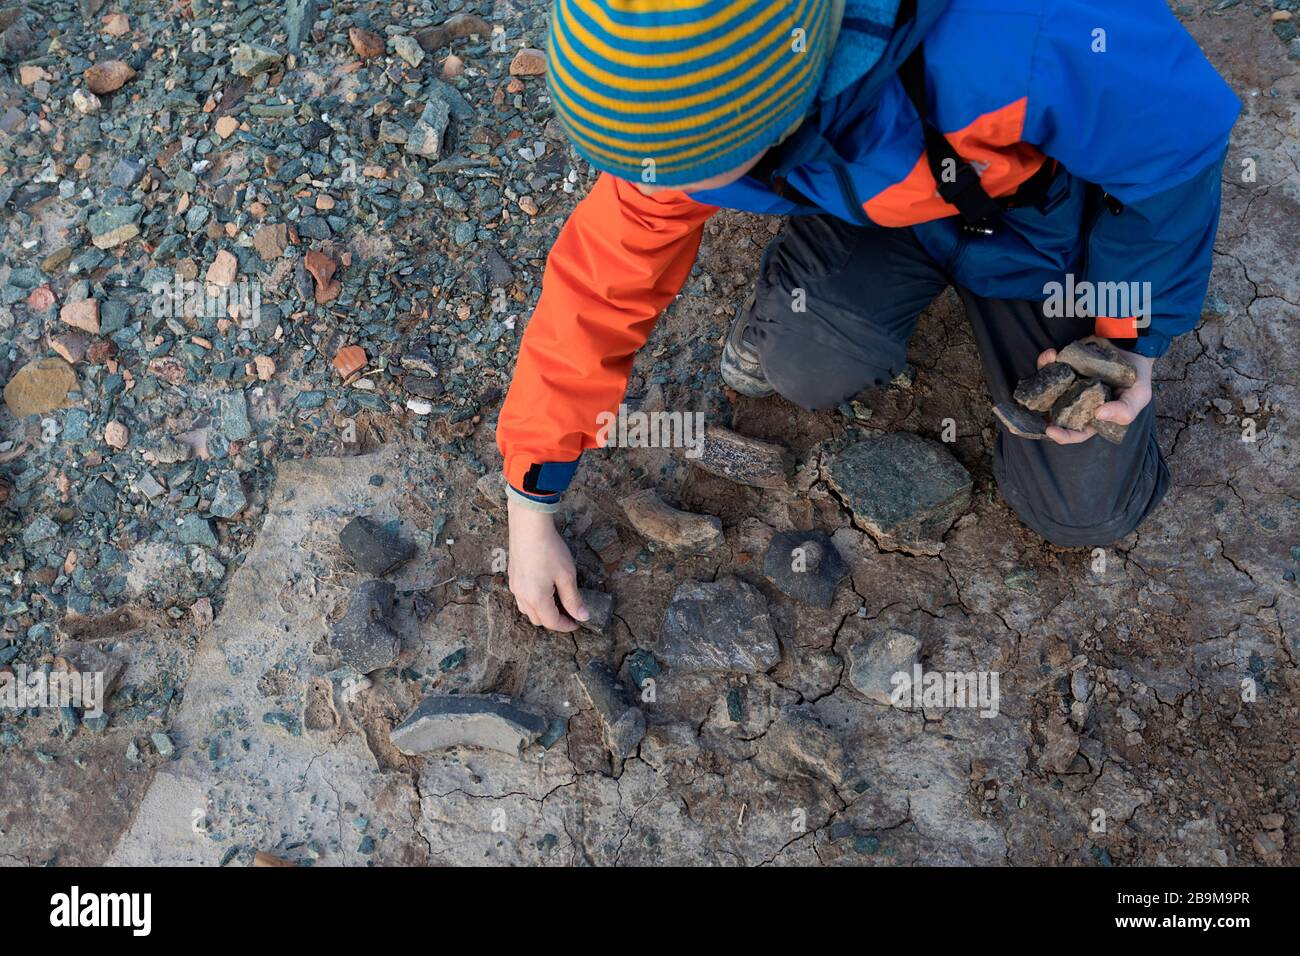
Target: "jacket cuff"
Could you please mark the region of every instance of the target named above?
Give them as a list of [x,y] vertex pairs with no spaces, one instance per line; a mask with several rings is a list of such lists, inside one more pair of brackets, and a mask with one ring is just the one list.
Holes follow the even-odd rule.
[[1172,341],[1171,337],[1147,329],[1146,334],[1141,335],[1131,344],[1123,346],[1127,351],[1150,358],[1161,358],[1168,350]]
[[524,494],[507,483],[506,488],[507,499],[520,505],[528,510],[544,513],[554,513],[559,510],[561,495],[555,495],[544,499]]
[[576,472],[580,456],[570,461],[540,462],[519,455],[506,457],[504,473],[507,484],[522,495],[544,502],[556,501],[569,486]]

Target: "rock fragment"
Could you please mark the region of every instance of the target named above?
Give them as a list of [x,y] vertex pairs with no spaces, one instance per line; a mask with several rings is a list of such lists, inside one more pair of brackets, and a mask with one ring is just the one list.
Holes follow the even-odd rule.
[[369,59],[381,56],[386,52],[386,45],[383,37],[377,33],[357,27],[350,27],[349,32],[349,39],[355,52],[364,59]]
[[635,529],[649,540],[679,551],[703,551],[713,546],[723,538],[721,520],[713,516],[692,514],[667,505],[653,489],[647,489],[632,496],[624,502],[624,512]]
[[734,577],[726,576],[716,582],[686,582],[677,588],[663,618],[655,651],[656,656],[673,668],[685,671],[732,671],[754,673],[765,672],[781,660],[780,646],[769,619],[765,599],[755,587]]
[[808,705],[790,705],[782,708],[761,742],[758,758],[760,764],[778,777],[803,776],[828,780],[836,786],[842,786],[851,776],[851,761],[847,758],[843,745],[821,722],[814,708]]
[[848,677],[850,685],[867,700],[884,705],[891,705],[896,685],[893,679],[895,674],[904,673],[911,677],[914,664],[918,662],[921,645],[920,640],[909,634],[892,629],[854,641],[848,652],[849,662]]
[[600,634],[606,633],[612,621],[614,604],[614,596],[603,592],[579,587],[579,594],[589,614],[589,618],[579,624],[585,629]]
[[278,51],[265,46],[244,42],[237,45],[231,57],[231,68],[237,75],[250,78],[275,69],[281,62],[283,57]]
[[418,550],[415,545],[405,540],[369,517],[359,516],[349,521],[340,533],[340,544],[359,570],[369,575],[384,575],[414,557]]
[[722,426],[709,426],[705,431],[699,455],[693,458],[688,451],[687,459],[691,464],[707,472],[741,484],[768,489],[780,489],[788,487],[792,466],[787,450],[780,445],[741,435]]
[[522,48],[514,57],[509,67],[509,71],[512,76],[539,76],[544,74],[546,69],[546,56],[544,52],[533,48]]
[[415,32],[415,38],[425,51],[433,53],[448,45],[453,39],[471,36],[488,37],[493,32],[490,23],[475,14],[456,14],[447,19],[443,24],[424,28]]
[[390,733],[390,741],[402,753],[412,755],[459,746],[489,749],[517,756],[547,729],[547,719],[522,707],[505,695],[479,695],[429,696]]
[[99,304],[98,299],[88,298],[65,304],[60,311],[60,320],[64,323],[92,335],[98,335],[100,331]]
[[1070,344],[1059,352],[1057,362],[1070,366],[1079,376],[1099,380],[1114,388],[1125,389],[1136,383],[1136,368],[1125,359],[1120,351],[1108,342],[1096,337],[1089,337]]
[[1076,377],[1074,370],[1068,365],[1060,361],[1056,361],[1043,366],[1018,384],[1013,394],[1014,400],[1031,411],[1048,412],[1056,402],[1075,381]]
[[399,57],[412,67],[419,67],[425,56],[424,51],[414,37],[404,34],[399,34],[391,38],[394,51]]
[[68,394],[78,387],[76,375],[71,366],[61,358],[49,357],[34,360],[21,367],[4,387],[4,402],[14,416],[18,418],[44,413],[65,407],[68,403]]
[[345,614],[334,624],[328,641],[347,664],[364,674],[390,666],[396,659],[400,651],[400,638],[391,625],[395,596],[395,587],[390,581],[368,580],[358,585],[352,593]]
[[773,584],[790,597],[810,605],[823,608],[831,607],[839,584],[849,575],[850,569],[836,549],[829,536],[819,531],[793,531],[778,534],[774,536],[764,557],[763,573]]
[[87,223],[93,243],[97,248],[107,250],[121,245],[140,234],[139,223],[143,209],[141,204],[108,208],[89,217]]
[[610,667],[602,661],[592,660],[578,673],[578,679],[601,722],[607,747],[613,757],[621,761],[632,755],[645,734],[646,724],[642,711],[634,705],[627,688]]
[[128,64],[121,60],[107,60],[95,64],[85,70],[83,77],[89,90],[96,95],[103,95],[116,91],[136,75],[136,71]]
[[949,526],[969,508],[973,481],[968,471],[940,444],[909,433],[898,432],[861,441],[836,455],[830,466],[828,481],[852,512],[855,524],[872,535],[882,546],[932,555],[941,549],[940,539]]
[[1045,439],[1047,423],[1043,418],[1020,406],[1009,402],[1003,402],[995,405],[993,409],[995,416],[1013,435],[1033,440]]

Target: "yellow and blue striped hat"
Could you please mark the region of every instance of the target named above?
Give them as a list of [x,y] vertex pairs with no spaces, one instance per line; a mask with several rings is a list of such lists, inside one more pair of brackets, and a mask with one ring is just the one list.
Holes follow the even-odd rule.
[[805,113],[821,81],[836,31],[834,0],[553,0],[547,76],[553,104],[577,150],[596,167],[628,180],[673,186],[696,182],[733,169],[775,143]]

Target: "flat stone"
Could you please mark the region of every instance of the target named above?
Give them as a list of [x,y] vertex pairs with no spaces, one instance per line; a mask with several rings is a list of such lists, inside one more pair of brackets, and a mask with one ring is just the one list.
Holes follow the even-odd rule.
[[769,489],[782,489],[788,487],[792,464],[789,454],[783,446],[742,435],[721,426],[709,426],[705,431],[703,445],[699,455],[694,458],[689,451],[686,458],[692,465],[710,473],[744,485]]
[[282,54],[271,48],[257,44],[241,43],[235,49],[231,59],[231,68],[239,76],[250,77],[269,72],[279,65],[282,60]]
[[331,631],[329,642],[347,664],[363,675],[392,665],[400,652],[400,638],[391,625],[396,590],[392,583],[380,580],[368,580],[360,583],[354,590],[345,613],[334,625]]
[[850,779],[852,764],[845,752],[843,745],[822,723],[814,707],[807,705],[790,705],[783,707],[763,738],[760,747],[759,763],[779,777],[802,776],[828,780],[836,786],[842,786]]
[[400,34],[391,38],[394,52],[412,67],[418,67],[424,59],[425,54],[419,43],[414,37],[404,34]]
[[63,323],[93,335],[98,335],[100,331],[99,303],[97,299],[89,298],[67,303],[60,309],[60,319]]
[[850,573],[850,569],[826,534],[819,531],[792,531],[778,534],[774,536],[764,557],[763,574],[780,590],[794,599],[816,607],[828,608],[832,605],[838,586]]
[[205,276],[206,284],[223,288],[229,286],[234,282],[238,272],[238,260],[229,250],[220,250],[209,267]]
[[493,470],[483,475],[476,481],[476,488],[482,501],[492,509],[498,511],[504,511],[507,505],[506,481],[501,472]]
[[268,223],[259,227],[253,237],[253,244],[260,257],[267,262],[271,262],[279,258],[283,253],[288,243],[287,225],[280,223]]
[[502,694],[431,696],[424,699],[413,712],[390,732],[390,741],[402,753],[412,755],[459,746],[489,749],[517,756],[546,731],[548,723],[545,718],[520,706],[512,699]]
[[584,588],[580,588],[579,593],[589,613],[589,619],[579,623],[584,629],[601,634],[606,633],[612,621],[615,601],[614,596],[603,592]]
[[1044,413],[1050,411],[1053,405],[1076,380],[1075,372],[1070,366],[1057,360],[1040,368],[1020,382],[1013,393],[1014,400],[1029,410]]
[[1069,365],[1080,376],[1099,380],[1115,388],[1124,389],[1136,383],[1136,368],[1124,358],[1122,352],[1105,340],[1095,337],[1089,337],[1070,344],[1059,352],[1057,361]]
[[230,519],[242,512],[247,505],[247,500],[242,488],[242,484],[238,473],[234,471],[227,471],[222,474],[218,480],[215,493],[209,509],[210,513],[219,518]]
[[289,50],[296,53],[300,51],[303,45],[308,39],[319,12],[317,0],[285,0],[285,20],[286,42]]
[[76,374],[70,365],[61,358],[49,357],[34,360],[21,367],[4,387],[4,402],[15,417],[23,418],[29,415],[41,414],[65,407],[69,404],[68,395],[78,387]]
[[591,660],[577,675],[578,681],[586,693],[601,722],[607,748],[616,759],[623,760],[632,755],[645,734],[646,726],[643,712],[634,705],[632,697],[623,683],[609,666],[600,660]]
[[781,660],[780,646],[769,619],[765,598],[751,585],[734,577],[725,576],[717,582],[685,582],[677,588],[663,618],[655,651],[655,656],[673,668],[685,671],[733,671],[753,673],[765,672]]
[[[102,675],[102,689],[106,698],[112,693],[125,670],[126,662],[122,658],[106,652],[100,647],[94,644],[73,640],[67,640],[60,645],[52,665],[52,671],[68,674],[72,673]],[[74,706],[84,706],[91,701],[72,700]]]
[[126,242],[140,234],[139,223],[143,208],[139,203],[134,205],[112,207],[90,216],[87,221],[93,244],[100,249],[111,249]]
[[68,332],[49,337],[48,341],[49,347],[68,363],[74,365],[84,360],[90,340],[84,335],[78,332]]
[[418,551],[416,546],[400,537],[369,517],[361,516],[349,520],[340,533],[340,544],[358,569],[366,574],[383,575],[414,557]]
[[1032,440],[1040,440],[1046,437],[1047,422],[1040,416],[1021,406],[1008,402],[1003,402],[994,406],[993,410],[996,417],[1013,435]]
[[219,541],[212,529],[211,522],[197,514],[191,513],[184,517],[177,530],[177,538],[180,543],[190,545],[198,545],[211,548],[217,547]]
[[652,488],[631,495],[623,504],[624,512],[633,526],[641,535],[649,540],[679,551],[704,551],[722,540],[722,521],[714,516],[692,514],[667,505]]
[[[1100,437],[1113,444],[1123,444],[1130,426],[1111,421],[1101,420],[1094,417],[1092,425]],[[1107,401],[1111,401],[1111,396],[1108,395]]]
[[900,432],[863,440],[836,455],[829,468],[828,481],[852,512],[855,524],[872,535],[881,545],[911,552],[933,554],[941,549],[940,539],[954,521],[968,510],[971,501],[972,477],[942,444],[908,433]]
[[1108,392],[1104,384],[1097,380],[1084,379],[1076,382],[1058,399],[1052,410],[1052,418],[1055,425],[1070,430],[1081,431],[1094,423],[1094,415],[1097,409],[1108,400]]
[[913,666],[919,659],[921,641],[912,635],[892,629],[854,642],[848,649],[849,666],[848,675],[850,685],[867,700],[884,705],[890,705],[896,685],[893,680],[894,675],[902,672],[911,677]]

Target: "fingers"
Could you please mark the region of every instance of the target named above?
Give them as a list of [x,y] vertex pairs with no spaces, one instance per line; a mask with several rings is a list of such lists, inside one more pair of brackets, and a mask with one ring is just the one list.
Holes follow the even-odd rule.
[[533,606],[542,626],[549,630],[560,632],[570,632],[576,630],[578,626],[574,621],[560,611],[554,600],[553,592]]
[[1058,444],[1067,445],[1085,442],[1096,434],[1095,429],[1089,427],[1081,431],[1070,430],[1052,424],[1046,431],[1047,437]]
[[1123,425],[1131,424],[1138,414],[1129,403],[1121,399],[1103,404],[1096,410],[1095,417],[1104,421],[1111,421]]
[[1040,354],[1037,360],[1037,367],[1041,368],[1056,361],[1058,352],[1054,349],[1048,349]]
[[576,576],[571,573],[561,575],[556,582],[556,587],[561,603],[572,619],[576,621],[586,621],[590,615],[582,600],[577,585]]

